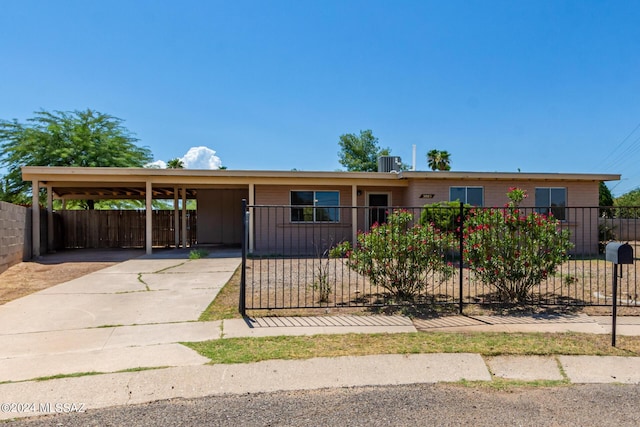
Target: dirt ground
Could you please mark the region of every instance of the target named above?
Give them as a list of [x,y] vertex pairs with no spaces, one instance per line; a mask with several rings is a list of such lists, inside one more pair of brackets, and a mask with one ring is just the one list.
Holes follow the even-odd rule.
[[[42,256],[38,260],[16,264],[0,274],[0,305],[58,284],[63,283],[121,262],[144,254],[144,250],[138,249],[121,249],[101,250],[79,249],[77,250],[68,250]],[[582,307],[576,311],[592,315],[610,315],[611,307]],[[640,316],[640,307],[618,307],[618,316]],[[466,310],[470,313],[478,308],[470,305]]]
[[141,255],[145,252],[141,250],[76,250],[62,251],[57,253],[44,255],[37,260],[19,263],[0,273],[0,305],[30,294],[85,275]]

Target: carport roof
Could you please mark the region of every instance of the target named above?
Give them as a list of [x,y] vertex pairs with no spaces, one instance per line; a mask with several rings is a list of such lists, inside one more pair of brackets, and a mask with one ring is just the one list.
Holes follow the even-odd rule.
[[154,199],[172,199],[176,188],[185,188],[188,198],[194,197],[198,189],[207,188],[247,188],[249,184],[276,185],[359,185],[395,187],[407,187],[409,180],[499,180],[516,182],[529,180],[544,181],[611,181],[621,179],[619,174],[536,173],[431,171],[405,171],[398,173],[361,172],[283,171],[204,170],[182,169],[55,167],[26,166],[22,168],[23,181],[38,181],[42,186],[50,186],[57,197],[69,199],[77,198],[88,199],[137,199],[144,198],[148,181],[152,186]]
[[147,168],[53,167],[25,166],[22,170],[23,181],[38,181],[41,186],[50,186],[57,197],[69,199],[77,198],[88,199],[139,199],[145,197],[146,183],[151,182],[153,190],[153,199],[172,199],[176,188],[185,188],[188,198],[194,197],[198,189],[209,188],[247,188],[249,184],[278,185],[297,183],[303,183],[307,185],[344,185],[359,184],[391,186],[406,186],[406,181],[398,179],[398,174],[385,174],[369,172],[319,172],[297,171],[258,171],[224,170],[162,169]]

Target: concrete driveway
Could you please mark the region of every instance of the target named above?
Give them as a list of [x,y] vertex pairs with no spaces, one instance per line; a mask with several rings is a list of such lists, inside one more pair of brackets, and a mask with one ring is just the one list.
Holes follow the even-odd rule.
[[188,251],[173,251],[160,251],[155,255],[139,257],[50,288],[0,306],[0,382],[24,380],[53,375],[83,372],[107,372],[144,367],[196,365],[206,362],[205,358],[177,343],[183,341],[195,341],[220,338],[220,322],[195,322],[240,265],[239,251],[214,252],[210,257],[196,260],[188,260]]

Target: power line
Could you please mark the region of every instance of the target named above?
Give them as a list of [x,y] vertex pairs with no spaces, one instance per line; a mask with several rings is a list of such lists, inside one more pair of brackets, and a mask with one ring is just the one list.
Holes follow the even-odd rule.
[[[639,128],[640,130],[640,121],[635,128],[619,143],[618,143],[614,149],[609,152],[607,156],[606,156],[602,159],[601,164],[602,164],[608,161],[624,144]],[[634,142],[638,141],[638,139],[637,138]],[[633,147],[633,143],[632,142],[631,148]],[[619,156],[615,158],[619,158]]]
[[633,155],[640,151],[640,135],[627,147],[622,151],[603,168],[609,170],[615,167],[620,167],[624,164],[634,160]]

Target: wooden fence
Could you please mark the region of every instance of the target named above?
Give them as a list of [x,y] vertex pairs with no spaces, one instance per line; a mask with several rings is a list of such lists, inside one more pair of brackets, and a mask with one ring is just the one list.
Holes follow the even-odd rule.
[[[62,219],[62,247],[67,248],[106,248],[145,247],[145,233],[146,215],[145,211],[129,210],[63,210],[57,212]],[[166,247],[175,245],[174,220],[174,210],[153,210],[153,217],[152,244],[156,247]],[[196,243],[196,210],[187,210],[187,244],[191,245]],[[182,212],[179,211],[179,224],[182,224]],[[182,241],[182,231],[180,226],[180,241]]]

